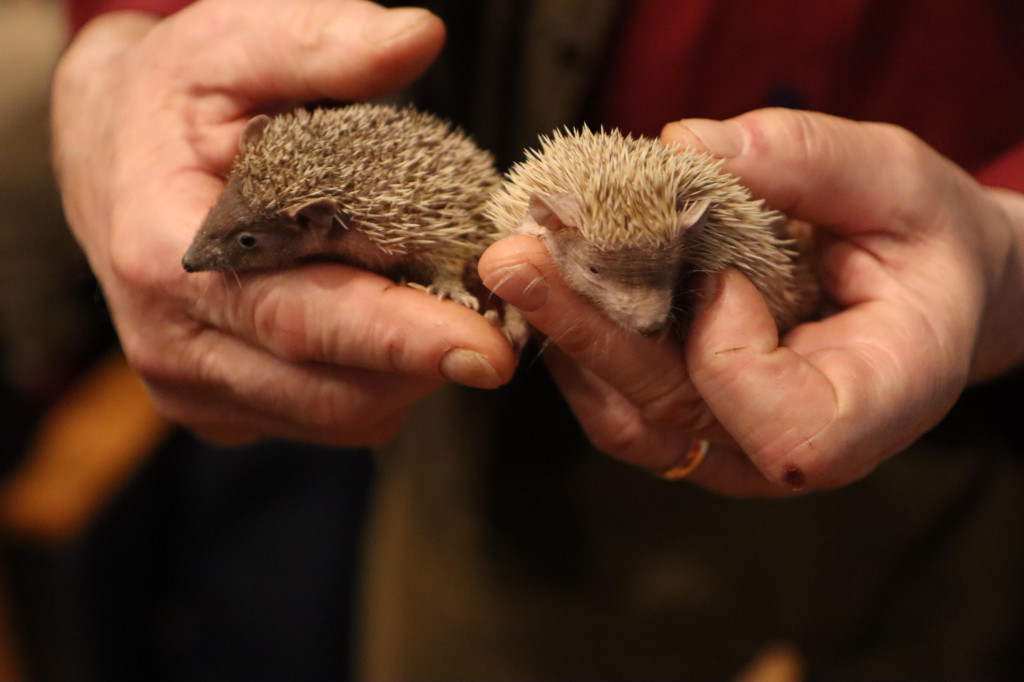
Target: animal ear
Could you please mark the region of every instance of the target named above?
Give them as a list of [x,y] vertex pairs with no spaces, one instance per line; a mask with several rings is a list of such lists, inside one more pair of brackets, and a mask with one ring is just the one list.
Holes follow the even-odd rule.
[[239,148],[243,153],[252,148],[262,137],[265,129],[271,120],[269,116],[265,115],[257,115],[248,121],[244,127],[240,141]]
[[676,229],[678,234],[688,239],[695,237],[702,232],[707,223],[710,211],[711,202],[708,198],[696,202],[683,203],[677,215]]
[[336,202],[328,197],[321,197],[307,202],[280,210],[280,214],[296,222],[302,227],[326,231],[332,226],[336,212]]
[[539,226],[551,232],[555,232],[563,228],[580,229],[581,217],[581,209],[579,201],[574,195],[567,193],[557,193],[544,196],[532,192],[529,198],[529,214]]

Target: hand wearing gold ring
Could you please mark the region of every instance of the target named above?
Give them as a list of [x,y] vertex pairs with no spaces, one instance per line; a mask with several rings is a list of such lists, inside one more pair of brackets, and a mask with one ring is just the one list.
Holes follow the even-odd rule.
[[688,481],[735,496],[788,495],[845,485],[863,477],[936,424],[949,411],[968,381],[997,375],[1024,364],[1024,328],[1019,323],[1024,291],[1014,274],[1024,270],[1024,196],[987,188],[911,134],[895,126],[851,121],[815,113],[773,109],[755,111],[728,121],[686,121],[665,127],[665,141],[704,149],[724,159],[724,167],[772,207],[814,226],[816,260],[827,293],[839,310],[823,320],[800,325],[781,338],[758,290],[734,269],[704,275],[694,299],[695,312],[684,344],[628,334],[563,286],[542,242],[518,234],[493,244],[479,263],[485,285],[521,311],[552,342],[543,356],[573,412],[594,445],[606,454],[653,471],[686,471],[676,456],[696,438],[715,443],[715,455],[687,473]]
[[671,481],[680,480],[689,476],[703,461],[710,447],[708,440],[694,439],[680,458],[667,469],[653,472],[659,477]]

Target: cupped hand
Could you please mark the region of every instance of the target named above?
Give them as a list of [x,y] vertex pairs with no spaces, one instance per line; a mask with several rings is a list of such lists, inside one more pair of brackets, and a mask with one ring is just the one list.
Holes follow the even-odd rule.
[[431,63],[444,41],[444,25],[428,11],[410,8],[390,10],[359,0],[274,2],[270,0],[203,0],[164,20],[142,13],[116,12],[97,18],[81,32],[64,56],[54,80],[53,111],[54,158],[68,220],[100,282],[127,357],[147,385],[156,405],[165,415],[214,440],[229,443],[271,436],[347,445],[377,443],[395,430],[410,405],[448,379],[481,388],[498,386],[510,377],[516,360],[504,337],[479,315],[364,271],[337,265],[312,265],[291,271],[236,277],[231,274],[185,274],[179,262],[204,216],[221,191],[245,122],[253,113],[280,110],[305,101],[364,99],[387,94],[409,83]]
[[666,339],[646,339],[626,334],[563,286],[542,244],[528,237],[509,238],[493,245],[479,265],[485,283],[524,314],[551,342],[544,355],[569,404],[593,442],[608,454],[653,470],[666,469],[686,454],[694,438],[711,440],[712,449],[690,478],[701,485],[733,495],[784,495],[843,485],[860,478],[932,427],[950,409],[969,379],[993,375],[1020,363],[1024,342],[1019,317],[1024,290],[1019,275],[1024,212],[1020,196],[988,190],[906,131],[887,125],[852,122],[818,114],[763,109],[725,122],[698,120],[670,124],[663,132],[663,142],[701,148],[725,159],[725,168],[774,208],[815,225],[816,258],[825,288],[838,311],[824,319],[799,326],[780,339],[762,297],[742,275],[732,270],[707,277],[694,300],[698,310],[683,347]]

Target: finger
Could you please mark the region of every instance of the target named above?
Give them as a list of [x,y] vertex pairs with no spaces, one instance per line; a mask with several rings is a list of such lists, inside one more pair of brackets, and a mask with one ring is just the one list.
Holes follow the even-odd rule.
[[194,299],[188,302],[197,317],[216,329],[227,330],[287,362],[316,362],[451,381],[480,388],[494,388],[508,381],[515,370],[517,357],[502,333],[481,315],[452,301],[444,301],[369,272],[334,264],[316,264],[289,271],[240,275],[236,281],[229,275],[209,274],[205,281],[186,287]]
[[[843,232],[868,233],[881,230],[902,234],[911,233],[926,217],[908,212],[907,207],[938,205],[936,198],[951,191],[950,181],[964,174],[903,129],[885,124],[855,122],[826,115],[782,109],[768,109],[751,112],[723,122],[695,118],[666,125],[661,136],[666,143],[702,149],[725,159],[724,170],[737,175],[756,197],[763,198],[771,207],[803,220]],[[941,170],[922,178],[920,157],[928,154]]]
[[[776,328],[768,310],[752,285],[736,271],[730,270],[713,279],[707,308],[692,324],[688,334],[687,355],[693,380],[711,409],[767,479],[778,485],[803,488],[808,477],[818,474],[815,468],[826,469],[825,463],[812,461],[807,452],[814,440],[833,420],[838,410],[837,400],[828,379],[790,349],[779,346]],[[798,420],[785,413],[790,408],[800,410]],[[802,397],[796,408],[790,402],[794,395]],[[799,428],[788,427],[795,422]]]
[[731,446],[712,444],[700,464],[693,472],[686,476],[685,480],[718,493],[740,498],[755,497],[786,497],[801,494],[802,489],[777,485],[773,482],[767,480],[761,472],[742,451]]
[[209,389],[183,390],[179,387],[148,383],[153,404],[161,415],[195,433],[201,438],[218,446],[231,447],[266,439],[278,439],[340,447],[360,447],[376,445],[392,437],[401,426],[408,408],[383,413],[379,410],[372,414],[373,422],[334,424],[332,428],[312,427],[303,420],[288,419],[286,415],[274,414],[245,405],[229,403],[230,396],[221,397],[221,391],[214,392]]
[[[179,262],[194,231],[170,228],[186,224],[175,207],[157,206],[147,212],[142,205],[133,207],[135,214],[167,226],[158,242],[144,240],[145,232],[129,221],[113,226],[120,238],[112,247],[121,278],[139,284],[120,295],[112,288],[111,295],[141,296],[140,291],[155,288],[158,296],[175,291],[184,309],[201,323],[236,333],[254,345],[263,345],[280,358],[297,361],[318,361],[372,370],[438,378],[480,388],[494,388],[510,380],[518,360],[504,335],[481,315],[452,301],[445,301],[363,270],[336,264],[318,264],[285,271],[234,275],[230,273],[184,273]],[[158,297],[152,309],[160,309]]]
[[[444,42],[444,24],[426,9],[409,7],[390,9],[358,0],[310,0],[282,3],[271,0],[197,3],[167,21],[166,31],[184,29],[197,48],[186,75],[200,87],[212,92],[230,90],[258,101],[271,100],[365,99],[387,94],[408,84],[432,62]],[[245,68],[227,69],[224,64],[236,64]]]
[[[207,167],[223,172],[237,151],[237,143],[245,120],[257,111],[271,113],[303,102],[363,100],[390,94],[412,82],[435,59],[445,40],[444,24],[427,10],[412,7],[388,9],[360,0],[305,0],[283,3],[266,0],[225,0],[197,3],[159,24],[149,37],[161,61],[151,69],[167,77],[156,81],[184,89],[191,108],[186,113],[193,127],[191,143]],[[184,49],[193,51],[176,59],[164,57],[161,53]]]
[[[203,438],[222,445],[236,445],[266,438],[283,439],[345,447],[376,445],[390,438],[400,427],[408,410],[414,402],[436,388],[436,382],[429,385],[421,379],[416,386],[412,379],[367,372],[350,371],[338,377],[306,376],[306,393],[297,392],[292,382],[298,375],[294,372],[270,371],[270,375],[284,380],[272,389],[280,395],[270,396],[265,384],[259,392],[253,384],[240,382],[229,373],[222,380],[234,384],[183,387],[178,384],[147,380],[153,403],[164,417],[200,434]],[[294,398],[279,414],[258,403],[264,397],[270,405],[281,405],[286,397]],[[313,396],[324,399],[313,402]],[[322,388],[325,382],[334,384]]]
[[[942,370],[945,352],[931,333],[931,322],[911,309],[886,301],[873,301],[797,329],[779,346],[774,324],[757,290],[740,274],[729,269],[719,279],[718,287],[706,297],[709,308],[692,323],[687,342],[687,360],[693,381],[716,417],[766,478],[774,484],[789,489],[831,488],[866,476],[883,458],[909,444],[913,438],[934,424],[956,398],[958,381]],[[913,352],[906,352],[910,340]]]
[[[168,366],[166,357],[141,356],[137,362],[158,408],[166,417],[223,442],[227,437],[250,439],[272,437],[349,446],[375,444],[392,435],[411,405],[437,387],[442,381],[310,363],[288,363],[214,330],[207,330],[183,348],[185,355]],[[183,368],[191,379],[187,384],[180,379]]]
[[545,360],[553,377],[584,431],[597,449],[618,459],[652,471],[664,470],[676,462],[694,437],[727,442],[731,441],[702,401],[697,401],[680,409],[674,420],[688,425],[687,433],[683,434],[675,426],[661,426],[649,423],[642,410],[625,398],[599,377],[578,363],[557,347],[551,347],[545,353]]
[[615,390],[626,400],[635,405],[652,424],[677,425],[691,413],[689,409],[699,398],[687,375],[682,349],[668,338],[646,338],[623,329],[598,310],[594,305],[566,287],[558,276],[557,269],[543,244],[536,238],[516,235],[499,241],[486,250],[479,263],[479,271],[485,285],[498,296],[521,311],[528,322],[545,334],[551,342]]
[[977,261],[977,254],[993,251],[982,243],[986,230],[964,226],[983,219],[984,207],[979,205],[973,181],[964,172],[904,129],[885,124],[860,123],[821,114],[766,108],[723,122],[692,120],[667,125],[662,135],[668,143],[695,145],[725,158],[725,166],[772,206],[829,231],[817,240],[823,247],[819,253],[818,272],[831,298],[845,308],[870,300],[899,302],[909,315],[934,319],[929,337],[939,336],[936,345],[950,370],[957,373],[975,343],[974,332],[983,307],[986,274],[992,269]]

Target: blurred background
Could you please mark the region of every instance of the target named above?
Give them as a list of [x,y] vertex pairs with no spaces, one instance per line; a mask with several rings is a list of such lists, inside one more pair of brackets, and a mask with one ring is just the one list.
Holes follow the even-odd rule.
[[268,442],[228,450],[214,448],[165,423],[152,409],[145,391],[120,354],[100,291],[65,224],[49,160],[48,102],[51,73],[68,36],[60,2],[53,0],[0,0],[0,680],[67,681],[246,679],[346,679],[350,671],[355,564],[372,473],[371,453]]
[[52,0],[1,0],[0,5],[0,471],[0,547],[3,561],[0,570],[0,679],[89,679],[90,671],[84,634],[98,629],[85,626],[89,561],[85,555],[100,509],[169,431],[150,409],[141,388],[117,354],[98,290],[65,224],[48,157],[48,104],[50,76],[67,36],[60,4]]
[[[57,0],[0,0],[0,680],[295,679],[294,663],[301,661],[309,679],[341,679],[348,668],[353,568],[373,470],[369,454],[303,447],[215,451],[170,428],[151,410],[145,392],[119,355],[99,290],[65,225],[48,158],[48,98],[51,72],[65,41],[65,22]],[[896,546],[865,619],[854,622],[842,644],[852,649],[903,641],[877,624],[914,634],[927,631],[945,611],[917,608],[939,594],[954,603],[947,641],[984,650],[1017,650],[1021,634],[1019,569],[1024,563],[1019,541],[1024,505],[1020,453],[1024,452],[1018,384],[985,388],[927,440],[941,443],[950,454],[901,459],[862,487],[887,500],[888,489],[909,490],[903,531],[896,516],[887,547]],[[887,530],[880,525],[859,527],[857,491],[776,508],[784,533],[821,521],[816,537],[839,533],[813,505],[842,513],[843,525],[867,547]],[[518,496],[494,504],[511,539],[499,534],[503,551],[544,541],[553,514],[524,518]],[[499,472],[536,496],[539,482],[552,468],[548,458],[525,461],[514,451],[517,470]],[[668,519],[716,518],[693,513],[666,489],[659,489],[650,514]],[[632,471],[626,477],[646,496],[651,482]],[[857,600],[860,593],[841,583],[834,598]],[[711,546],[723,545],[716,525],[704,522]],[[1013,459],[986,444],[999,439],[1009,442]],[[451,657],[417,633],[431,657]],[[611,471],[604,481],[624,475],[602,460],[587,465]],[[623,489],[600,490],[602,503],[609,505]],[[987,455],[972,461],[959,454],[977,451]],[[824,562],[847,563],[837,551]],[[900,546],[901,532],[918,542]],[[1007,669],[999,657],[989,669]]]

